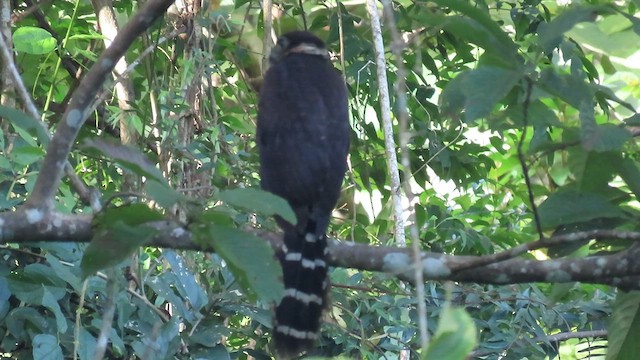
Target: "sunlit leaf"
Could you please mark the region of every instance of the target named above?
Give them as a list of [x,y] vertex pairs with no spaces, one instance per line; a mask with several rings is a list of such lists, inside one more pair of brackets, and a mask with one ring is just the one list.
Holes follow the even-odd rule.
[[17,28],[13,34],[14,47],[16,51],[36,55],[48,54],[56,48],[57,44],[55,38],[47,31],[39,27],[24,26]]
[[518,71],[486,66],[475,70],[469,71],[460,75],[449,83],[443,92],[441,99],[442,112],[454,114],[461,110],[461,105],[464,106],[465,113],[464,118],[467,123],[472,121],[489,115],[497,103],[504,98],[507,94],[520,79],[521,73]]
[[594,6],[592,7],[575,7],[568,9],[548,23],[541,23],[538,31],[540,39],[540,43],[544,51],[548,53],[560,44],[563,34],[573,28],[578,22],[591,21],[596,20],[597,12],[604,8]]

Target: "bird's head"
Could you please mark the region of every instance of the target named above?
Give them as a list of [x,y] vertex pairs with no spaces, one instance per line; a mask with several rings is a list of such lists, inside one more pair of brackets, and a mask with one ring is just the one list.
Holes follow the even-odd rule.
[[312,33],[305,31],[293,31],[280,36],[276,44],[273,48],[270,54],[269,59],[272,64],[279,62],[288,55],[297,53],[318,56],[329,59],[329,54],[323,41]]

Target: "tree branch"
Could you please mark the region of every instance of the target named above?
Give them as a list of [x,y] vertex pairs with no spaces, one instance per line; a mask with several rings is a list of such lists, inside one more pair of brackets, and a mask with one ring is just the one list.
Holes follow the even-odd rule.
[[[488,284],[508,284],[538,282],[561,283],[577,281],[617,286],[626,290],[640,288],[640,262],[635,260],[640,257],[640,243],[616,254],[578,258],[569,258],[546,260],[533,260],[516,258],[457,271],[467,263],[477,264],[490,257],[466,256],[457,256],[428,252],[421,252],[421,266],[425,280],[447,280]],[[89,242],[93,236],[91,215],[71,215],[54,212],[45,213],[38,209],[26,209],[0,214],[0,243],[67,242]],[[412,250],[407,248],[373,246],[349,242],[331,241],[328,260],[332,266],[379,272],[386,272],[405,280],[414,281]],[[175,222],[161,221],[150,224],[160,233],[148,242],[146,246],[203,251],[211,251],[195,243],[188,230]],[[542,242],[536,242],[536,246],[604,238],[608,239],[633,240],[640,239],[640,232],[621,232],[610,230],[596,230],[551,237]],[[268,241],[278,252],[281,245],[281,234],[251,228],[247,231]]]
[[[46,124],[40,120],[41,118],[40,113],[33,102],[30,95],[14,62],[12,52],[9,45],[5,41],[3,37],[0,37],[0,57],[4,63],[5,71],[12,81],[11,84],[14,85],[22,103],[28,114],[36,120],[38,125],[42,131],[37,133],[47,134],[43,136],[37,139],[45,146],[49,144],[50,136],[50,132]],[[87,204],[90,204],[92,197],[92,192],[84,183],[74,171],[73,167],[65,159],[62,171],[66,172],[73,187],[82,201]]]
[[153,24],[155,20],[162,16],[173,1],[167,0],[150,0],[138,11],[118,34],[111,45],[107,48],[82,80],[75,92],[50,143],[33,191],[26,204],[27,207],[47,210],[53,208],[53,200],[63,175],[65,165],[70,151],[80,129],[88,115],[95,97],[102,85],[110,74],[117,62],[126,52],[129,47],[138,36]]

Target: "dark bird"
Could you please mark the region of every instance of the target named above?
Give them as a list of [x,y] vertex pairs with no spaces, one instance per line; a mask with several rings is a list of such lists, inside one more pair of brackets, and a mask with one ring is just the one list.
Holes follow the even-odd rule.
[[291,358],[311,349],[319,335],[322,312],[327,305],[328,280],[326,258],[326,233],[332,212],[339,196],[347,165],[350,128],[348,120],[348,105],[347,90],[341,74],[332,66],[324,42],[309,32],[296,31],[280,36],[270,55],[270,67],[266,73],[260,92],[257,128],[257,142],[260,153],[260,172],[262,188],[287,200],[297,217],[295,225],[276,217],[277,222],[284,232],[283,255],[281,259],[285,292],[282,300],[276,307],[273,334],[277,354],[284,358]]

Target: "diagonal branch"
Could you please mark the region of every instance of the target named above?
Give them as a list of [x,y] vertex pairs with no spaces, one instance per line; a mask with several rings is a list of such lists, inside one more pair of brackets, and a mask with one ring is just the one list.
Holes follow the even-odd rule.
[[87,117],[92,104],[97,93],[110,74],[118,60],[122,57],[133,42],[139,35],[152,25],[155,20],[162,16],[173,1],[167,0],[151,0],[142,7],[120,31],[111,45],[107,48],[82,80],[69,103],[58,128],[50,143],[33,191],[26,204],[27,207],[48,210],[53,207],[53,200],[64,172],[64,167],[71,149],[80,129]]
[[[45,123],[41,121],[40,113],[33,102],[29,93],[15,64],[12,51],[1,35],[0,37],[0,57],[4,65],[7,75],[11,77],[12,82],[21,101],[28,114],[37,121],[37,124],[43,131],[37,133],[47,134],[47,137],[37,139],[44,145],[48,144],[50,139],[50,132]],[[89,189],[75,172],[72,166],[66,160],[64,166],[64,170],[69,177],[72,185],[78,194],[80,198],[84,203],[89,204],[92,197],[92,193]]]

